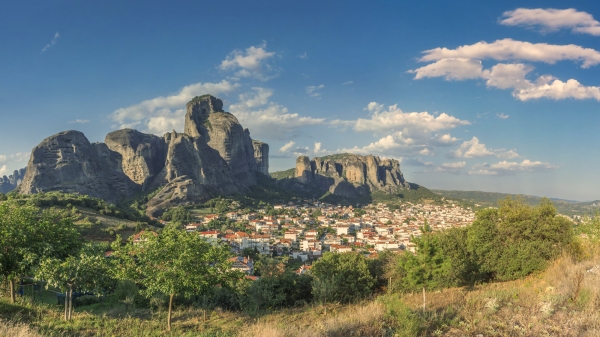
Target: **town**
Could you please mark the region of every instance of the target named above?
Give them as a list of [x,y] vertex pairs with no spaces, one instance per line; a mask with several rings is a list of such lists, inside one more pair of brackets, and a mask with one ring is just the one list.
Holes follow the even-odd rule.
[[[238,257],[234,259],[233,267],[248,274],[253,273],[253,261],[246,256],[249,251],[265,256],[288,256],[302,261],[307,266],[321,257],[324,252],[346,252],[357,251],[368,257],[374,257],[383,250],[388,250],[396,253],[415,252],[415,246],[411,239],[422,236],[423,231],[439,231],[455,227],[465,227],[474,221],[474,211],[469,207],[463,208],[448,200],[441,205],[404,202],[399,206],[380,203],[368,205],[362,208],[334,205],[313,200],[299,200],[285,204],[274,205],[269,213],[265,207],[246,214],[238,211],[230,211],[223,214],[207,214],[195,217],[195,221],[184,226],[188,232],[197,232],[209,241],[215,242],[219,241],[226,242]],[[210,225],[223,216],[232,225],[216,228]],[[304,272],[302,267],[298,272]],[[230,228],[242,229],[237,231]]]

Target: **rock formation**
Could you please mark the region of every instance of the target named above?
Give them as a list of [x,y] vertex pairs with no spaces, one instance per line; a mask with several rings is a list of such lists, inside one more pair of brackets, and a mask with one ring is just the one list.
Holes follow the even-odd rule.
[[269,163],[268,159],[269,151],[269,145],[265,143],[255,140],[252,141],[255,161],[256,163],[256,171],[268,176],[269,174]]
[[181,204],[201,202],[217,194],[228,194],[246,191],[246,187],[257,183],[256,172],[268,174],[268,144],[250,139],[250,132],[242,127],[236,117],[222,109],[223,102],[209,94],[195,98],[187,104],[184,133],[170,132],[161,137],[142,133],[135,130],[125,129],[112,132],[107,135],[104,143],[91,144],[82,133],[75,131],[62,132],[46,139],[32,151],[26,174],[19,190],[23,193],[35,193],[41,191],[60,191],[81,193],[115,202],[141,191],[146,193],[160,190],[148,203],[147,214],[158,215],[167,208]]
[[77,131],[66,131],[47,138],[36,147],[32,151],[25,176],[19,188],[19,192],[27,194],[41,192],[57,191],[85,194],[101,198],[110,202],[115,202],[123,198],[129,197],[139,191],[139,187],[123,173],[120,167],[121,156],[111,151],[103,144],[96,144],[92,145],[82,133]]
[[400,188],[410,188],[409,184],[404,178],[397,160],[380,158],[372,155],[364,156],[349,154],[344,154],[311,159],[305,156],[297,157],[294,181],[301,185],[296,184],[296,188],[314,189],[328,191],[332,194],[347,197],[355,197],[378,191],[389,193],[395,193]]
[[23,179],[26,172],[26,168],[22,168],[22,169],[14,171],[12,175],[8,176],[4,176],[0,177],[0,193],[7,193],[12,191],[16,189]]
[[133,181],[139,185],[144,185],[157,174],[161,171],[165,164],[167,149],[165,139],[154,135],[145,134],[135,130],[127,129],[122,129],[108,134],[105,138],[105,143],[109,149],[122,155],[122,171]]

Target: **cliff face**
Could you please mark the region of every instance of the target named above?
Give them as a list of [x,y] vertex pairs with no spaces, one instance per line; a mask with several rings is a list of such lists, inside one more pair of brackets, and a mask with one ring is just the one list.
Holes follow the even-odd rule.
[[167,148],[164,138],[142,133],[135,130],[127,129],[122,129],[108,134],[105,139],[105,143],[109,149],[120,154],[122,158],[121,166],[124,173],[133,181],[139,185],[144,185],[157,174],[161,171],[165,164]]
[[14,171],[12,175],[0,177],[0,193],[7,193],[12,191],[16,189],[23,179],[26,172],[26,168],[22,168],[22,169]]
[[256,163],[256,171],[268,176],[269,174],[269,164],[268,160],[269,150],[269,145],[265,143],[255,140],[252,141],[255,161]]
[[66,131],[47,138],[35,148],[33,149],[24,179],[19,188],[20,193],[28,194],[40,192],[57,191],[85,194],[101,198],[110,202],[115,202],[123,198],[129,197],[139,191],[139,187],[123,173],[120,167],[121,156],[117,153],[111,151],[103,144],[96,144],[92,145],[82,133],[77,131]]
[[400,168],[400,164],[397,160],[385,159],[370,155],[364,156],[348,154],[327,157],[310,159],[305,156],[298,157],[296,161],[295,181],[306,187],[311,186],[328,191],[333,194],[348,197],[355,197],[366,193],[378,191],[389,193],[394,193],[400,188],[411,188],[404,178]]
[[236,117],[222,110],[223,102],[209,95],[194,98],[186,107],[185,132],[179,134],[174,131],[159,137],[128,129],[112,132],[107,135],[104,143],[90,144],[82,133],[75,131],[68,131],[49,137],[34,149],[20,190],[21,194],[55,190],[85,194],[114,202],[133,195],[139,191],[146,192],[161,190],[148,203],[148,215],[158,215],[167,208],[177,205],[204,201],[217,194],[229,194],[244,191],[248,186],[256,184],[256,171],[268,175],[268,145],[251,139],[249,130],[243,129]]

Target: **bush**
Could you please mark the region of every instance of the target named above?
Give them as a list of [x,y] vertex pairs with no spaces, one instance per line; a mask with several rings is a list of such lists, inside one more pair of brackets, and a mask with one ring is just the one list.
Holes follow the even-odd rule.
[[313,283],[313,294],[315,298],[329,302],[330,301],[346,303],[364,298],[372,294],[377,280],[371,275],[366,258],[361,254],[353,252],[347,253],[325,253],[322,258],[314,263],[310,273],[319,281]]
[[98,303],[100,302],[100,298],[98,296],[90,295],[85,295],[75,299],[75,305],[78,306],[85,306]]

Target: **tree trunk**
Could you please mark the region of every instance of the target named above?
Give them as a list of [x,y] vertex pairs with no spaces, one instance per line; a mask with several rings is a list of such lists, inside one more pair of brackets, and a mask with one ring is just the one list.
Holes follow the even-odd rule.
[[64,314],[64,320],[67,321],[68,319],[68,290],[65,291],[64,305],[65,303]]
[[168,315],[167,319],[168,327],[168,331],[171,331],[171,326],[172,308],[174,294],[172,294],[170,295],[169,306]]
[[10,292],[11,304],[14,304],[15,302],[15,294],[14,283],[14,279],[10,279],[9,284],[10,282]]
[[68,318],[70,321],[72,317],[73,307],[73,291],[72,286],[70,286],[69,293],[69,309]]

